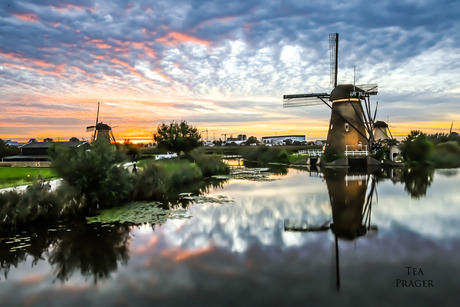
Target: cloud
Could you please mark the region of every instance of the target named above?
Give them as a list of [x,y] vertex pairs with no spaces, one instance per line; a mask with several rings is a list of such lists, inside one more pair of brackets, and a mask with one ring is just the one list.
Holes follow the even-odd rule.
[[[421,111],[400,113],[394,107],[398,103],[411,107],[417,105],[432,106],[441,95],[449,105],[449,113],[457,114],[453,102],[458,100],[458,87],[460,36],[458,16],[460,5],[457,1],[381,1],[373,5],[360,0],[346,2],[308,3],[296,1],[230,1],[218,2],[186,1],[114,1],[102,0],[72,1],[3,1],[0,7],[2,34],[0,38],[0,88],[2,92],[46,95],[64,97],[83,96],[89,100],[116,99],[156,101],[175,99],[246,100],[254,102],[260,112],[295,112],[282,110],[281,96],[287,93],[322,92],[330,90],[329,75],[328,32],[339,32],[339,82],[353,82],[353,66],[357,67],[357,78],[362,83],[380,83],[381,89],[378,99],[389,116],[400,116],[400,121],[423,121],[427,114]],[[423,101],[398,101],[404,92],[405,97],[424,97]],[[214,122],[221,114],[215,110],[215,116],[208,117]],[[273,100],[279,100],[278,110],[273,109]],[[129,114],[134,119],[141,120],[141,114]],[[446,116],[438,115],[437,120],[447,120]],[[3,101],[12,105],[13,100]]]

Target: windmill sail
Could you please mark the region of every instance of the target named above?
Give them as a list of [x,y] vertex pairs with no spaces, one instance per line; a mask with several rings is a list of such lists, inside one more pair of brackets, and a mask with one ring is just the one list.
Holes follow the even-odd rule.
[[356,85],[356,87],[361,89],[363,90],[365,94],[372,95],[377,95],[378,91],[378,85],[376,84],[362,84],[360,85]]
[[330,33],[329,36],[330,61],[330,77],[331,83],[335,88],[337,85],[338,63],[338,33]]
[[324,99],[329,99],[329,94],[325,93],[311,93],[309,94],[304,94],[284,95],[283,98],[283,107],[293,107],[304,106],[319,105],[324,103]]

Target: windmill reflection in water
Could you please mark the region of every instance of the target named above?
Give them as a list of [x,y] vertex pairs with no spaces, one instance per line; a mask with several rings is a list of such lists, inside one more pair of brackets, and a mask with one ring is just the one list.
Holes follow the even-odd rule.
[[340,288],[339,249],[338,240],[354,241],[373,231],[377,231],[377,226],[371,224],[371,212],[374,192],[376,195],[376,179],[374,175],[365,173],[348,173],[346,169],[329,169],[322,175],[326,181],[332,212],[332,221],[328,221],[321,225],[309,225],[309,222],[296,221],[288,219],[284,221],[284,231],[301,232],[319,232],[331,230],[334,235],[335,243],[336,286],[338,291]]

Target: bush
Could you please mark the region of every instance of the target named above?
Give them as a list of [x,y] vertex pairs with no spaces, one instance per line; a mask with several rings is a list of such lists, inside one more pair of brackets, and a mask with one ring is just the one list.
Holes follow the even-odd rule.
[[24,192],[10,191],[0,194],[0,223],[2,229],[9,227],[15,228],[18,226],[30,223],[41,222],[53,220],[57,220],[59,214],[61,210],[62,201],[56,194],[50,193],[50,186],[47,182],[36,182],[28,187]]
[[284,149],[280,147],[272,147],[260,146],[255,149],[251,148],[246,148],[242,151],[242,155],[244,159],[251,161],[256,161],[264,163],[284,163],[289,164],[289,156],[288,152]]
[[449,142],[440,143],[435,146],[432,154],[430,158],[434,165],[438,167],[456,167],[460,166],[460,148],[459,144],[455,141],[447,141]]
[[127,169],[123,167],[122,163],[127,158],[111,144],[104,142],[97,141],[92,143],[90,148],[79,148],[73,149],[63,146],[57,146],[51,151],[52,166],[60,177],[62,177],[67,184],[75,189],[78,200],[83,210],[90,211],[105,207],[112,207],[128,200],[132,192],[132,176]]
[[162,161],[155,161],[147,164],[143,169],[138,172],[134,188],[134,199],[141,200],[164,199],[169,193],[173,193],[187,184],[198,180],[202,178],[202,174],[197,165],[186,160],[176,159],[170,159]]
[[433,149],[434,145],[428,140],[427,135],[419,131],[411,131],[411,132],[402,143],[402,151],[403,155],[407,161],[411,164],[425,164],[427,163]]
[[218,155],[209,155],[205,154],[202,148],[198,148],[191,152],[190,155],[194,161],[201,170],[203,176],[208,177],[215,175],[219,175],[228,174],[230,171],[228,166],[222,161],[222,157]]

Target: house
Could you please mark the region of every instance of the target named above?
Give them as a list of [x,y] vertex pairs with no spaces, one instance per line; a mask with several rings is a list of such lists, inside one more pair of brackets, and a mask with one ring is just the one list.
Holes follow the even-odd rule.
[[8,161],[48,161],[49,159],[48,155],[48,151],[51,146],[55,144],[60,144],[65,146],[72,147],[76,148],[89,143],[86,141],[81,141],[77,142],[34,142],[28,143],[20,147],[21,151],[20,155],[4,157],[3,161],[7,162]]

